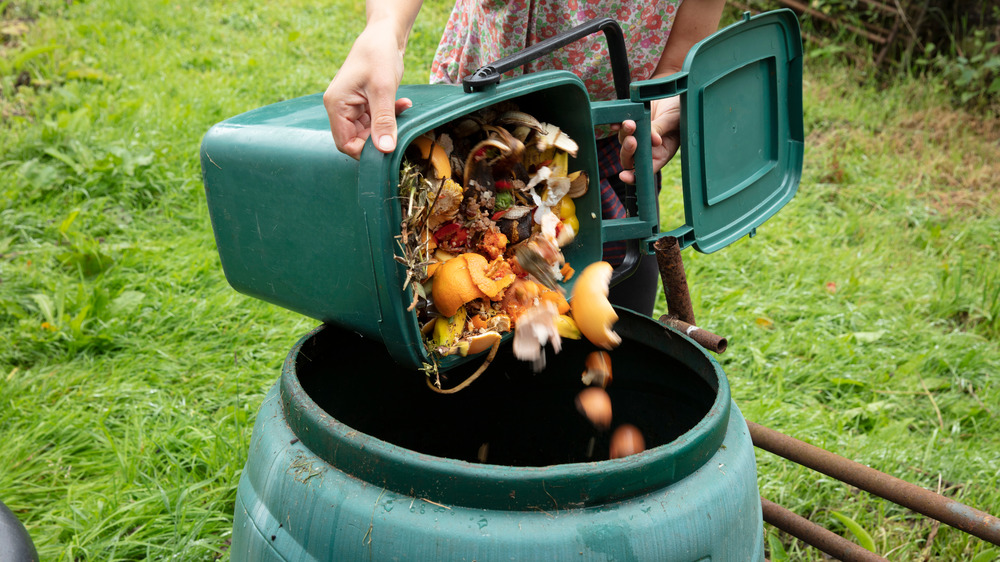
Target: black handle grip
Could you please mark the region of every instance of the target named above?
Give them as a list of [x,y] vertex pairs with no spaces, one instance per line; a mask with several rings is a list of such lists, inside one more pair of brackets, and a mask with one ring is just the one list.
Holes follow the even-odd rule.
[[463,79],[464,92],[474,92],[499,82],[503,73],[523,65],[597,31],[604,31],[607,41],[617,99],[629,99],[630,72],[624,38],[620,25],[613,18],[607,17],[590,20],[571,29],[528,47],[523,50],[480,68],[470,75]]
[[626,243],[626,252],[622,262],[618,266],[613,269],[609,286],[614,286],[628,278],[637,271],[642,256],[638,241],[629,239]]

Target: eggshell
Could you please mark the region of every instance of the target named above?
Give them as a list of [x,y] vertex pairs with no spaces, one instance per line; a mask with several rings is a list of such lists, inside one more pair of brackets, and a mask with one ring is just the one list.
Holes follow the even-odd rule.
[[610,442],[610,458],[613,459],[621,458],[643,452],[645,449],[644,439],[641,432],[634,425],[628,424],[623,424],[617,428],[613,433]]
[[577,395],[576,400],[577,409],[598,429],[605,430],[609,428],[611,424],[612,414],[612,406],[610,398],[606,391],[602,388],[598,387],[587,387]]

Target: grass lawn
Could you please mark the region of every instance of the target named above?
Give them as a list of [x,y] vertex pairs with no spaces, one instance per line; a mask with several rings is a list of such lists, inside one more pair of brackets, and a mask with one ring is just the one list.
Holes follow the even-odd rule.
[[[44,560],[226,559],[236,490],[258,405],[277,377],[285,353],[315,321],[238,294],[227,285],[218,261],[200,178],[198,147],[202,135],[216,122],[258,106],[324,90],[364,22],[362,2],[253,2],[16,0],[0,3],[0,368],[0,497],[26,524]],[[698,324],[730,338],[730,348],[720,359],[745,417],[995,514],[1000,512],[1000,237],[1000,122],[997,117],[968,115],[949,109],[947,93],[916,77],[878,88],[849,68],[808,56],[804,88],[807,141],[804,176],[796,198],[751,238],[711,255],[684,252]],[[866,529],[880,554],[894,560],[993,560],[1000,549],[770,455],[757,452],[761,495],[853,539],[835,511]],[[412,35],[404,81],[422,84],[449,8],[438,0],[426,5]],[[662,214],[665,227],[681,223],[678,164],[665,169]],[[766,527],[793,560],[822,560],[816,551]]]

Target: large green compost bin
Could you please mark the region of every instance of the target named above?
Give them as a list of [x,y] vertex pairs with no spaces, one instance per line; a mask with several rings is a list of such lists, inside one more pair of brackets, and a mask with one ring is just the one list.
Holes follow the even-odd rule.
[[[414,314],[406,310],[412,296],[401,291],[405,270],[391,257],[399,230],[398,171],[403,153],[381,154],[368,143],[359,162],[335,152],[320,96],[308,96],[252,111],[214,126],[202,143],[202,164],[210,214],[226,276],[235,289],[321,320],[326,324],[302,338],[289,354],[279,380],[260,408],[238,490],[231,553],[233,560],[635,560],[706,562],[763,560],[762,522],[752,444],[721,367],[689,338],[646,317],[620,308],[616,327],[624,342],[612,352],[614,424],[635,424],[646,437],[646,451],[620,459],[608,459],[609,435],[595,430],[573,407],[586,355],[595,348],[585,341],[567,341],[541,374],[513,358],[508,340],[484,376],[457,395],[430,393],[419,367],[428,361]],[[794,196],[802,166],[801,44],[795,15],[785,10],[745,19],[692,47],[683,71],[663,79],[634,83],[619,100],[591,103],[580,79],[565,71],[542,72],[467,91],[457,86],[409,86],[399,92],[415,102],[399,119],[399,146],[458,116],[501,101],[511,101],[568,131],[581,146],[573,166],[596,177],[595,124],[636,119],[640,137],[648,135],[650,99],[680,95],[685,222],[666,233],[701,251],[713,252],[752,232]],[[639,240],[646,249],[658,234],[648,145],[636,157],[640,216],[602,222],[596,188],[576,203],[582,230],[565,255],[577,270],[599,259],[603,241]],[[454,361],[441,361],[441,373],[456,383],[480,365],[476,356]]]
[[[529,365],[513,358],[506,345],[483,376],[457,395],[444,396],[428,392],[421,375],[394,365],[378,341],[333,327],[320,328],[303,337],[289,353],[278,384],[268,394],[256,419],[247,465],[239,481],[231,555],[233,560],[616,560],[745,562],[763,559],[763,532],[753,449],[743,417],[731,401],[727,379],[719,366],[698,344],[648,318],[620,309],[623,344],[611,354],[615,377],[608,390],[613,402],[614,424],[632,423],[644,433],[649,448],[640,454],[608,461],[608,433],[597,432],[573,407],[589,343],[570,341],[542,373],[534,374]],[[461,366],[448,376],[464,376]]]

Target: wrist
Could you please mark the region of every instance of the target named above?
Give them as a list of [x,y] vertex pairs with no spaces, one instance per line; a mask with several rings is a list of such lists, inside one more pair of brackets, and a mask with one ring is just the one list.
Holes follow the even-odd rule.
[[654,73],[651,77],[651,79],[655,79],[667,77],[671,75],[681,71],[683,67],[665,66],[660,65],[656,68]]
[[399,49],[404,51],[410,33],[421,5],[422,1],[406,0],[395,2],[391,2],[384,0],[369,0],[366,4],[366,28],[379,29],[378,33],[384,33],[394,38]]

